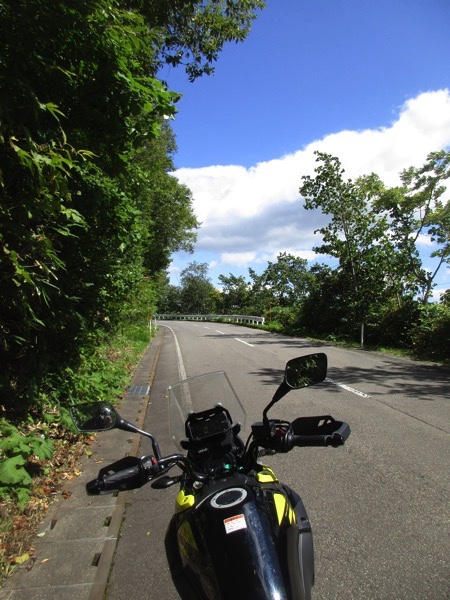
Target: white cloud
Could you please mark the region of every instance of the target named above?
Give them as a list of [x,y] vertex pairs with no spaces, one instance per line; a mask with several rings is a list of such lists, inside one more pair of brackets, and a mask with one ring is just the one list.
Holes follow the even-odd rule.
[[393,123],[375,130],[350,131],[346,130],[328,135],[291,154],[258,164],[248,169],[238,165],[218,165],[194,169],[184,168],[175,172],[178,179],[189,187],[193,193],[195,213],[201,222],[196,252],[209,252],[213,267],[251,266],[274,259],[279,252],[286,251],[312,259],[312,247],[321,243],[313,231],[325,223],[319,211],[304,211],[298,190],[304,175],[313,175],[315,164],[314,150],[319,150],[339,157],[348,177],[352,178],[373,172],[377,173],[385,184],[392,186],[399,184],[399,172],[410,166],[421,166],[430,152],[450,146],[450,90],[441,90],[421,94],[405,102]]
[[422,165],[429,152],[443,148],[450,144],[450,90],[445,90],[424,93],[406,101],[401,108],[397,119],[388,127],[383,127],[376,130],[344,131],[327,136],[322,140],[315,142],[309,146],[338,156],[350,178],[373,172],[377,173],[387,185],[396,185],[399,181],[399,174],[405,167]]
[[220,262],[225,264],[239,266],[241,267],[246,265],[255,260],[256,256],[255,252],[243,252],[241,253],[223,253],[221,256]]

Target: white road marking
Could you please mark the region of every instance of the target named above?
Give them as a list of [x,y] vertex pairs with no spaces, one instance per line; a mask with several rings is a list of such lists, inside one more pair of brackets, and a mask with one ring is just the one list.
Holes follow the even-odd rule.
[[245,341],[238,338],[233,338],[236,340],[239,342],[240,342],[248,346],[253,347],[253,344],[251,344]]
[[367,394],[356,389],[346,385],[335,381],[330,378],[326,378],[325,381],[333,384],[354,394],[364,398],[370,398],[371,396]]
[[179,375],[181,381],[186,379],[187,377],[182,356],[180,347],[178,341],[177,337],[174,331],[170,326],[166,325],[163,325],[172,332],[174,339],[177,357]]
[[215,330],[217,334],[218,333],[222,335],[225,335],[225,333],[219,330]]

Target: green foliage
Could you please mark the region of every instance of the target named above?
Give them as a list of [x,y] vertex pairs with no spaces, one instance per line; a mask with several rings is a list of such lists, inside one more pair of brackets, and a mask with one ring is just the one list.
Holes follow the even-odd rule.
[[[318,317],[319,307],[323,317],[320,327],[334,334],[346,333],[351,339],[355,337],[358,323],[366,325],[372,340],[384,340],[388,336],[383,330],[383,322],[389,323],[389,316],[396,312],[403,317],[395,327],[389,330],[392,336],[397,335],[397,345],[408,343],[415,314],[413,298],[420,294],[423,305],[428,302],[436,275],[441,267],[450,260],[449,234],[450,230],[450,205],[441,198],[445,192],[444,182],[450,175],[450,153],[443,151],[429,154],[426,164],[421,168],[409,168],[402,173],[403,188],[387,189],[375,174],[354,180],[344,180],[344,172],[338,158],[320,152],[316,153],[319,164],[315,177],[305,176],[300,191],[304,197],[306,209],[319,209],[330,218],[329,224],[317,231],[322,235],[323,243],[316,251],[336,258],[339,262],[335,274],[328,273],[325,281],[321,281],[306,301],[302,313],[302,321],[305,326],[308,319]],[[425,235],[434,246],[432,256],[438,260],[432,270],[425,268],[420,258],[418,243]],[[325,292],[331,282],[333,287]],[[326,295],[330,298],[327,308]]]
[[340,337],[353,336],[354,332],[354,322],[349,328],[349,313],[346,301],[351,294],[351,283],[344,272],[324,265],[313,265],[310,271],[313,277],[313,281],[310,292],[301,305],[299,312],[298,327],[317,337],[327,337],[331,335]]
[[411,331],[413,353],[418,357],[432,359],[440,361],[450,361],[450,308],[443,304],[431,304],[420,307],[420,318]]
[[356,181],[344,180],[344,171],[338,158],[321,152],[316,152],[318,164],[315,177],[304,176],[300,192],[305,197],[305,208],[310,210],[320,208],[324,215],[330,215],[330,221],[327,226],[318,230],[324,242],[321,247],[313,248],[316,252],[335,257],[339,262],[339,270],[344,274],[350,285],[343,289],[346,295],[343,299],[347,306],[349,320],[364,324],[372,306],[380,301],[380,296],[383,292],[386,267],[385,255],[389,242],[386,232],[386,222],[371,209],[371,201],[385,188],[376,175],[361,178]]
[[161,286],[159,295],[158,308],[158,312],[168,314],[181,314],[183,311],[181,296],[181,287],[169,284],[169,278],[167,277],[165,281]]
[[277,261],[273,263],[269,261],[267,267],[260,276],[253,269],[249,269],[251,280],[252,301],[257,307],[258,312],[262,312],[267,311],[276,306],[285,307],[294,306],[302,301],[303,298],[307,296],[312,279],[307,269],[307,260],[282,251],[277,257]]
[[450,289],[447,289],[443,294],[441,297],[441,303],[447,306],[450,306]]
[[269,319],[264,325],[264,329],[271,332],[276,333],[288,333],[288,329],[287,331],[284,326],[281,322],[277,321],[273,321]]
[[125,319],[138,319],[135,297],[151,277],[156,282],[151,301],[153,307],[161,271],[168,267],[171,253],[178,250],[192,251],[198,223],[193,213],[191,192],[172,175],[175,144],[166,120],[173,117],[179,96],[155,76],[163,63],[184,65],[191,79],[213,71],[212,65],[226,41],[243,41],[258,10],[264,6],[262,0],[146,2],[133,0],[125,7],[115,0],[97,0],[76,4],[59,1],[49,3],[42,0],[7,0],[0,4],[0,36],[3,42],[0,63],[0,263],[2,293],[0,297],[0,402],[17,414],[36,404],[44,380],[75,372],[92,345],[93,332],[112,331]]
[[[112,330],[124,317],[124,310],[146,276],[157,276],[157,270],[166,267],[169,253],[183,244],[195,222],[189,193],[166,174],[171,164],[159,165],[166,153],[173,151],[170,140],[133,162],[142,147],[160,131],[164,117],[174,115],[177,96],[153,76],[161,43],[161,31],[149,28],[140,11],[123,10],[118,2],[98,0],[73,7],[64,2],[46,3],[41,0],[2,3],[0,25],[2,52],[0,63],[0,263],[1,280],[0,313],[0,402],[10,410],[24,414],[29,406],[36,404],[39,390],[48,373],[61,374],[65,368],[75,370],[83,352],[89,351],[93,331]],[[159,195],[151,194],[146,172],[151,172],[153,180],[160,179]]]
[[81,359],[77,369],[66,367],[60,378],[53,374],[45,379],[40,389],[40,414],[29,415],[26,421],[17,426],[4,419],[0,419],[0,497],[14,498],[22,509],[28,503],[33,482],[33,475],[38,469],[39,462],[52,458],[54,447],[52,437],[63,437],[66,430],[76,434],[67,406],[75,402],[87,402],[102,399],[113,401],[121,397],[130,380],[130,374],[149,342],[149,331],[146,326],[129,323],[124,326],[123,331],[106,340],[97,347],[92,346],[89,352],[81,355]]
[[264,0],[194,0],[190,1],[182,0],[133,0],[129,5],[137,7],[145,16],[147,23],[162,30],[163,40],[159,57],[160,61],[172,66],[183,65],[191,81],[204,74],[211,75],[214,71],[213,64],[227,41],[243,41],[249,33],[252,22],[256,17],[256,11],[264,8],[266,4]]
[[297,330],[299,317],[297,304],[293,306],[277,306],[264,313],[267,324],[270,330],[275,330],[282,331],[286,333],[293,333]]
[[29,471],[32,458],[43,460],[51,458],[54,450],[52,441],[44,438],[42,431],[35,434],[24,435],[13,425],[2,419],[0,423],[0,497],[14,497],[22,509],[29,500],[29,494],[32,478]]
[[229,276],[221,275],[218,278],[222,286],[221,299],[219,303],[221,307],[221,311],[226,314],[243,314],[248,306],[250,297],[250,288],[249,284],[243,276],[235,277],[230,272]]
[[369,316],[366,329],[366,340],[369,345],[377,347],[388,347],[402,349],[411,349],[412,345],[411,334],[412,330],[420,319],[420,304],[411,297],[407,298],[405,296],[400,307],[394,299],[389,302],[381,304],[374,308]]
[[[374,206],[379,214],[384,214],[389,225],[390,235],[394,250],[389,271],[395,275],[397,282],[397,294],[401,295],[404,290],[420,295],[423,305],[428,303],[436,277],[441,268],[450,263],[450,200],[444,200],[443,196],[447,191],[444,182],[450,178],[450,152],[440,151],[430,153],[425,164],[421,168],[410,167],[401,173],[403,187],[388,189],[375,200]],[[423,266],[419,256],[418,243],[425,238],[433,245],[431,257],[436,259],[432,270]]]
[[191,263],[182,271],[180,276],[181,288],[180,296],[182,311],[189,314],[210,314],[216,312],[216,295],[214,287],[207,275],[208,267],[207,263],[199,263],[195,261]]
[[[191,79],[212,71],[212,64],[226,41],[245,39],[256,10],[265,4],[260,0],[204,1],[131,0],[126,6],[116,0],[74,2],[34,0],[6,0],[0,3],[0,288],[0,408],[15,425],[0,421],[0,493],[15,497],[22,507],[28,500],[31,481],[30,464],[50,458],[53,446],[47,435],[49,427],[63,430],[72,427],[66,407],[73,401],[120,397],[129,380],[130,368],[149,341],[148,320],[154,314],[172,251],[193,249],[198,223],[192,209],[192,193],[171,174],[176,143],[166,120],[174,117],[179,96],[156,76],[163,62],[173,65],[184,64]],[[216,301],[214,290],[209,289],[209,306]]]

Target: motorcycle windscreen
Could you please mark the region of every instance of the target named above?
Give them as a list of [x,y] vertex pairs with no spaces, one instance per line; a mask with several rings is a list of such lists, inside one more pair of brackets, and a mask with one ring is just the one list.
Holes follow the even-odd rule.
[[[299,535],[297,526],[288,522],[278,523],[271,515],[270,505],[267,510],[260,510],[261,503],[255,499],[250,499],[233,507],[225,509],[211,499],[207,499],[183,521],[178,530],[178,547],[186,576],[190,578],[192,587],[203,590],[198,596],[214,600],[224,600],[242,598],[284,600],[304,598],[304,593],[299,571],[298,553]],[[253,491],[248,490],[250,496]],[[270,499],[266,498],[264,504]]]

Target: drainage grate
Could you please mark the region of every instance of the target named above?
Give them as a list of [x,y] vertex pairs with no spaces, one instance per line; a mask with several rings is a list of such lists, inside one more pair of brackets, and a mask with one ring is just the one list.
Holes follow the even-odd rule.
[[128,389],[128,395],[135,396],[145,396],[149,394],[150,390],[150,386],[133,386]]

